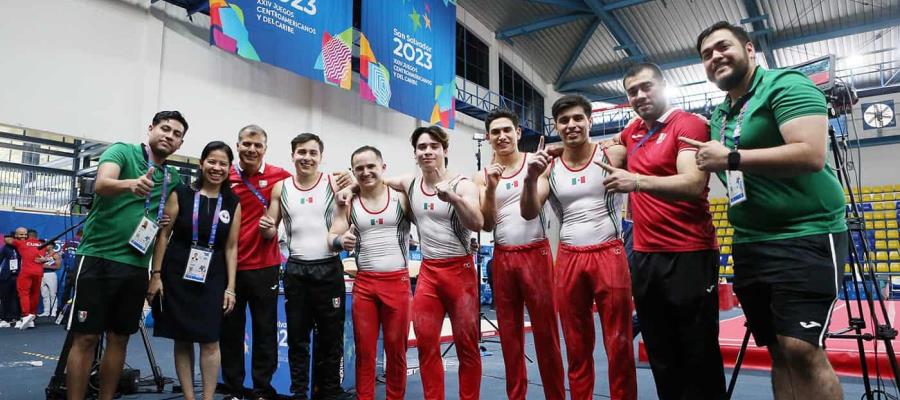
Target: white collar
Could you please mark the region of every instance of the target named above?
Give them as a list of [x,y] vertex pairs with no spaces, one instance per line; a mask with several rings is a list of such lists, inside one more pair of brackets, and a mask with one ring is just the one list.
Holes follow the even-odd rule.
[[[265,170],[266,163],[264,161],[263,164],[262,162],[258,171],[259,174],[264,174]],[[238,161],[239,162],[235,162],[234,166],[236,170],[240,173],[244,172],[240,166],[240,162]]]

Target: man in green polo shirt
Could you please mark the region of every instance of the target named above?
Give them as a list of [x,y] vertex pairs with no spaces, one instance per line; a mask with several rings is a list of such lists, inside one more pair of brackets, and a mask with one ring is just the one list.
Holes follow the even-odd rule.
[[189,125],[178,111],[163,111],[156,114],[148,128],[148,139],[146,143],[136,144],[114,143],[100,157],[95,188],[94,204],[86,219],[83,238],[77,250],[77,272],[71,313],[68,320],[68,328],[74,337],[67,362],[67,388],[69,399],[80,399],[84,397],[96,346],[101,333],[106,333],[106,346],[101,363],[100,400],[113,399],[123,366],[129,336],[137,331],[148,286],[148,269],[152,248],[165,200],[181,180],[177,170],[165,163],[167,158],[180,148]]
[[743,28],[719,21],[697,37],[697,49],[709,80],[728,93],[725,101],[715,109],[710,120],[711,140],[704,143],[684,138],[679,139],[699,148],[696,157],[699,169],[716,173],[729,190],[729,219],[735,230],[733,252],[735,277],[734,286],[757,345],[767,347],[772,359],[772,379],[775,398],[842,399],[842,392],[839,381],[822,348],[848,247],[842,188],[826,161],[828,119],[824,94],[806,77],[797,71],[764,69],[756,65],[754,45]]

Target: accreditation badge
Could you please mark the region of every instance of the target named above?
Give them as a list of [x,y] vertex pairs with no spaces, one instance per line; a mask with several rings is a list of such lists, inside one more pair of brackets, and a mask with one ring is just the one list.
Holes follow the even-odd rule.
[[189,253],[187,265],[182,279],[201,283],[205,283],[209,268],[213,252],[210,249],[194,246]]
[[745,188],[745,184],[742,171],[726,171],[728,185],[729,206],[735,206],[747,200],[747,196]]
[[135,229],[128,243],[142,254],[146,254],[153,242],[159,229],[159,225],[155,222],[144,216]]
[[19,260],[14,258],[9,260],[9,266],[11,273],[14,273],[18,271],[19,267]]

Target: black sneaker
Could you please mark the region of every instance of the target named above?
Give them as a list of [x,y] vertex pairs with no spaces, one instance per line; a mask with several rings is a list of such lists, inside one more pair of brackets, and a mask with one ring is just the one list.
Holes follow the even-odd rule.
[[225,395],[223,398],[223,400],[243,400],[243,397],[238,396],[234,395]]

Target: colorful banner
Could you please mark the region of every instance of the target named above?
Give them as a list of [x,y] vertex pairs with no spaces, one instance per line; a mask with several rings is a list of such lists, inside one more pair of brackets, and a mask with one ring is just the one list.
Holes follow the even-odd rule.
[[305,77],[350,90],[352,81],[352,72],[351,68],[353,39],[352,20],[352,0],[210,0],[210,14],[211,20],[210,43],[226,51],[250,60],[259,61],[286,69]]
[[362,0],[360,50],[360,97],[431,123],[453,129],[455,106],[455,76],[456,0]]

